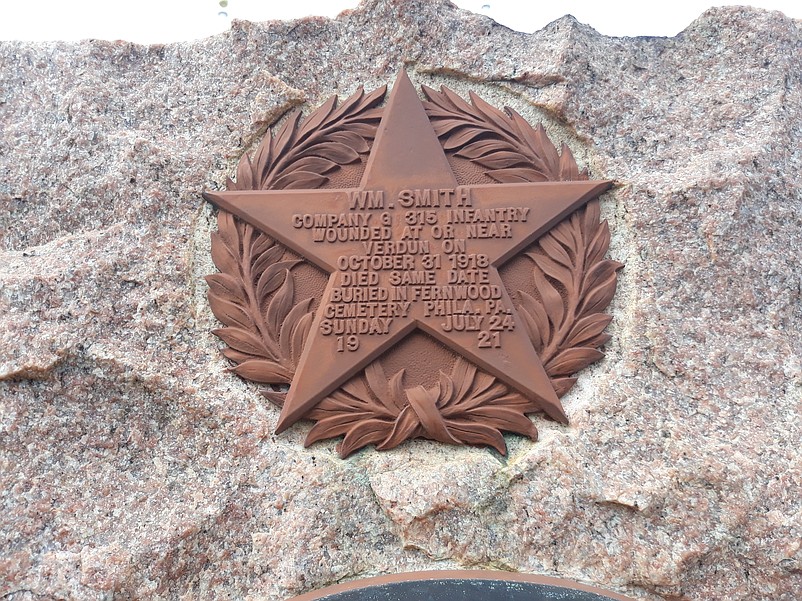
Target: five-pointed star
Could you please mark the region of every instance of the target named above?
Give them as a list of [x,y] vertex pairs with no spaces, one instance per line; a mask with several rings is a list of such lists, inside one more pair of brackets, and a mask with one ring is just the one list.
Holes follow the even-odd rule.
[[[252,224],[330,274],[277,426],[279,433],[308,413],[313,407],[415,330],[421,330],[537,403],[550,416],[566,424],[567,419],[540,360],[518,317],[497,269],[566,217],[611,186],[609,181],[585,181],[459,186],[422,104],[404,69],[400,71],[388,101],[358,189],[237,191],[203,194],[208,201]],[[457,269],[441,251],[449,209],[410,207],[410,197],[401,191],[427,190],[454,190],[439,196],[453,208],[470,205],[471,209],[512,209],[518,217],[505,237],[485,237],[465,240],[467,254],[488,256],[490,265],[473,273],[498,296],[491,306],[480,300],[472,320],[486,332],[449,329],[441,312],[438,317],[420,297],[429,294],[422,289],[450,287]],[[418,255],[390,255],[393,267],[374,270],[382,259],[371,262],[371,257],[380,256],[366,241],[315,241],[312,227],[299,227],[305,216],[346,215],[375,227],[391,219],[391,242],[410,238],[408,212],[425,211],[436,214],[436,224],[426,224],[417,231],[417,239],[429,244],[430,254],[441,254],[440,267],[427,269]],[[349,348],[330,331],[334,307],[342,307],[335,296],[355,277],[363,277],[366,289],[382,289],[397,293],[390,274],[399,269],[415,271],[427,279],[421,286],[407,286],[406,304],[395,303],[377,331],[351,338]],[[494,305],[515,323],[496,336],[486,329]],[[372,192],[377,200],[373,209],[354,207],[354,199],[366,197]]]

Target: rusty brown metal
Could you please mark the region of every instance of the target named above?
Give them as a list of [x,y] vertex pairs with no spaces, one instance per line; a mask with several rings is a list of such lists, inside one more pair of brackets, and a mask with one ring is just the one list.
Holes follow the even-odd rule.
[[619,263],[604,259],[610,236],[594,199],[610,187],[610,181],[588,181],[565,144],[559,154],[541,127],[534,129],[513,111],[500,112],[472,94],[470,104],[444,88],[439,92],[424,87],[428,101],[422,102],[402,69],[384,108],[379,108],[384,89],[368,94],[360,90],[338,107],[336,96],[303,121],[294,114],[275,137],[268,133],[252,160],[245,156],[226,192],[204,192],[204,197],[219,208],[219,230],[212,239],[212,256],[221,273],[209,276],[211,310],[227,326],[214,331],[229,347],[222,352],[237,365],[231,370],[247,379],[264,384],[290,384],[286,395],[268,389],[264,394],[282,407],[277,433],[303,418],[316,420],[306,444],[343,434],[342,456],[371,443],[384,450],[411,438],[424,437],[451,444],[482,444],[506,452],[502,430],[537,437],[529,412],[542,411],[562,424],[568,421],[558,397],[574,384],[573,373],[602,356],[598,348],[609,338],[602,332],[611,319],[602,312],[613,296]]

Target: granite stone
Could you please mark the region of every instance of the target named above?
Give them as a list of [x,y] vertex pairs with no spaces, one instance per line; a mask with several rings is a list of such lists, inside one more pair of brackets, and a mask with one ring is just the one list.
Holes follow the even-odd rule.
[[[283,599],[341,581],[381,574],[430,569],[499,569],[573,579],[644,600],[797,601],[802,595],[802,140],[802,25],[780,13],[740,7],[710,9],[675,38],[609,38],[567,16],[532,34],[517,33],[441,0],[368,0],[337,18],[258,23],[238,21],[224,34],[193,42],[148,47],[124,42],[0,43],[0,597],[13,601],[40,599]],[[342,461],[332,440],[303,449],[308,422],[274,436],[279,413],[255,387],[226,371],[202,276],[214,272],[208,247],[216,216],[199,192],[222,188],[242,155],[295,106],[308,112],[328,97],[391,82],[402,65],[415,83],[475,91],[496,106],[510,105],[532,122],[542,122],[555,142],[565,141],[592,176],[617,182],[601,203],[613,233],[610,256],[622,264],[605,359],[580,373],[578,385],[562,399],[570,426],[535,416],[539,441],[508,435],[509,456],[415,440],[382,454],[369,447]]]

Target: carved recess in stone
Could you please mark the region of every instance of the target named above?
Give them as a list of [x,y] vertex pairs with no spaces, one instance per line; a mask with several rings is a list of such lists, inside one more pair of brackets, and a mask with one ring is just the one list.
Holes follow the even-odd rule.
[[504,431],[536,438],[538,433],[528,414],[541,411],[563,423],[568,421],[558,398],[575,384],[574,373],[603,356],[599,349],[610,337],[603,332],[611,318],[603,312],[614,294],[619,263],[604,258],[610,239],[606,222],[600,222],[597,196],[610,187],[609,181],[588,181],[565,144],[559,153],[540,126],[533,128],[513,110],[499,111],[471,93],[470,104],[444,87],[439,92],[423,87],[427,100],[422,102],[402,70],[383,109],[384,88],[366,95],[361,89],[338,107],[335,96],[305,119],[293,113],[275,136],[268,132],[252,159],[244,155],[226,192],[206,192],[204,197],[220,208],[211,254],[220,273],[208,276],[210,307],[225,327],[213,331],[228,345],[223,351],[238,376],[262,384],[290,384],[288,393],[267,386],[263,394],[282,408],[278,433],[302,418],[316,421],[305,443],[343,435],[339,450],[343,457],[368,444],[386,450],[418,436],[452,444],[489,445],[505,454]]

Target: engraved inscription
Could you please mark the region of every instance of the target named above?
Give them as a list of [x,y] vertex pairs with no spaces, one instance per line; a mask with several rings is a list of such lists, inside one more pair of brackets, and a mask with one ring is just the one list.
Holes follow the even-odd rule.
[[[394,317],[407,317],[412,303],[423,303],[423,316],[442,316],[435,324],[444,332],[475,332],[478,349],[502,348],[505,333],[516,329],[512,307],[503,302],[501,287],[490,280],[488,256],[472,248],[472,240],[515,237],[517,224],[526,223],[531,208],[518,206],[474,209],[470,187],[403,189],[385,207],[385,190],[349,191],[348,213],[296,213],[291,216],[292,228],[312,230],[315,243],[336,245],[348,241],[361,241],[360,254],[340,255],[337,260],[338,271],[319,328],[322,336],[349,336],[336,344],[336,351],[344,353],[359,350],[362,337],[389,335]],[[391,205],[409,209],[401,211],[381,211]]]

